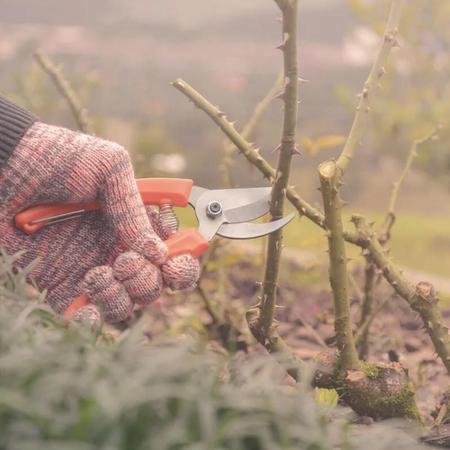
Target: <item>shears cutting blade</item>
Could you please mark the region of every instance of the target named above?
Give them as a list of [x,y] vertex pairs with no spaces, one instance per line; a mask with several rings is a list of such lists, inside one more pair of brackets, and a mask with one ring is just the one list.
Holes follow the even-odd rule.
[[[267,235],[283,227],[294,218],[295,213],[267,223],[255,223],[250,221],[260,218],[269,211],[271,187],[230,189],[211,190],[193,185],[193,181],[189,179],[157,178],[137,180],[138,187],[145,205],[185,207],[189,204],[194,208],[199,224],[198,229],[192,230],[177,231],[165,241],[168,248],[168,257],[189,253],[195,256],[200,256],[208,247],[208,242],[216,235],[231,239],[251,239]],[[33,206],[21,212],[15,216],[15,225],[27,234],[32,234],[38,231],[43,227],[79,216],[87,212],[101,209],[98,202],[72,204],[45,204]]]

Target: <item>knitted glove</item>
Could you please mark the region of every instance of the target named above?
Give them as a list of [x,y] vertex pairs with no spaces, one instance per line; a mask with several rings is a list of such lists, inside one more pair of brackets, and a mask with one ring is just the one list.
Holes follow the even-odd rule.
[[[24,254],[18,261],[18,267],[24,267],[37,258],[41,261],[30,275],[40,289],[48,289],[47,300],[56,312],[62,314],[77,296],[86,293],[91,303],[75,312],[74,318],[97,321],[102,311],[107,322],[122,321],[130,315],[135,304],[146,305],[159,297],[164,284],[174,289],[184,289],[195,285],[199,275],[199,262],[189,255],[181,255],[166,261],[167,248],[161,238],[167,237],[168,231],[160,221],[156,210],[144,206],[139,193],[128,153],[117,144],[65,129],[48,125],[32,119],[24,126],[23,117],[29,118],[30,114],[0,99],[0,245],[10,254],[25,250]],[[101,205],[101,211],[85,213],[82,217],[45,227],[33,235],[27,235],[13,226],[14,215],[32,205],[42,203],[83,202],[98,200]],[[6,148],[10,153],[2,165],[2,151]]]

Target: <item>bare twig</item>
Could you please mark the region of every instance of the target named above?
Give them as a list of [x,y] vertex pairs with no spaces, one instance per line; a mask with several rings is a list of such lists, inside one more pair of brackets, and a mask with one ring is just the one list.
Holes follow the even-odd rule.
[[[296,138],[298,107],[298,63],[297,46],[298,0],[292,0],[283,9],[283,22],[282,31],[283,41],[280,47],[284,56],[284,74],[285,86],[282,95],[284,106],[283,128],[276,173],[273,182],[270,210],[270,215],[272,220],[280,219],[283,215],[285,198],[289,179],[292,158],[296,151]],[[281,256],[283,231],[280,229],[269,235],[267,245],[265,269],[261,297],[259,324],[261,331],[258,335],[262,335],[265,339],[270,339],[275,312],[276,300],[276,293]]]
[[211,318],[213,323],[217,324],[221,323],[220,317],[218,315],[215,311],[212,305],[208,295],[203,288],[199,282],[196,289],[203,301],[205,306],[205,308]]
[[275,2],[282,11],[286,8],[289,7],[292,0],[274,0]]
[[[252,135],[261,118],[270,105],[276,94],[280,90],[284,77],[282,73],[280,73],[271,88],[256,106],[251,116],[243,128],[240,134],[244,139],[248,140]],[[234,185],[231,170],[233,161],[232,157],[237,150],[237,147],[232,143],[228,142],[224,143],[222,163],[220,167],[225,187],[231,187]]]
[[[269,181],[273,182],[275,177],[275,170],[260,154],[259,150],[250,143],[235,129],[233,124],[227,120],[225,114],[213,105],[186,82],[179,79],[171,84],[189,98],[193,103],[207,114],[222,130],[237,148]],[[380,78],[385,72],[384,65],[392,48],[397,45],[396,34],[401,11],[404,0],[393,0],[383,41],[366,83],[368,90],[364,88],[360,99],[365,111],[370,107],[372,92],[377,86]],[[358,109],[350,133],[343,150],[338,160],[338,165],[343,173],[346,169],[363,132],[365,114],[361,114],[361,107]],[[287,187],[286,196],[300,214],[305,216],[324,229],[324,216],[322,212],[315,208],[299,195],[293,187]],[[362,244],[358,241],[358,235],[348,230],[344,230],[344,237],[346,241],[358,245]],[[283,11],[290,2],[289,0],[275,0]]]
[[319,345],[325,349],[328,349],[328,346],[324,340],[320,335],[308,322],[302,315],[297,312],[296,313],[296,319],[300,321],[303,326]]
[[353,275],[349,270],[348,275],[348,280],[351,287],[353,291],[354,295],[359,303],[361,305],[363,301],[363,295],[360,288],[357,283]]
[[392,0],[391,7],[383,39],[371,70],[361,93],[359,101],[351,128],[347,139],[343,149],[337,161],[337,165],[342,175],[345,172],[351,159],[353,158],[356,148],[359,144],[363,134],[367,116],[370,110],[375,91],[381,79],[385,72],[385,68],[391,49],[398,46],[397,35],[404,0]]
[[[257,168],[268,181],[273,182],[275,175],[275,170],[266,159],[261,156],[260,150],[247,141],[235,128],[232,122],[228,120],[224,112],[212,104],[203,96],[185,81],[180,78],[171,83],[173,86],[191,100],[195,105],[209,116],[231,141],[253,166]],[[290,186],[286,191],[287,198],[300,214],[305,216],[324,229],[324,216],[322,212],[314,207],[301,197],[294,187]],[[358,245],[358,235],[350,230],[344,230],[344,236],[347,241],[352,243]]]
[[[399,24],[404,0],[392,0],[391,6],[383,38],[368,77],[361,93],[351,129],[343,149],[336,162],[336,165],[339,171],[338,178],[340,182],[349,164],[362,137],[367,120],[367,116],[370,110],[375,91],[381,79],[385,73],[385,67],[389,55],[392,48],[398,45],[397,38]],[[366,271],[365,295],[362,307],[361,324],[366,320],[367,316],[371,314],[373,298],[373,288],[375,277],[374,269],[370,266],[370,262],[368,259]],[[367,352],[367,344],[368,330],[366,330],[361,343],[360,350],[360,356],[363,357]]]
[[[255,148],[240,135],[234,127],[232,123],[227,120],[224,113],[214,106],[187,83],[179,78],[171,84],[185,95],[199,108],[203,111],[214,121],[236,146],[241,153],[262,173],[264,177],[271,181],[275,175],[275,169],[260,155],[259,150]],[[376,237],[371,240],[361,233],[344,230],[343,235],[345,240],[362,248],[366,255],[370,255],[375,254],[377,258],[377,268],[391,266],[398,274],[400,270],[393,265],[381,247],[381,251],[377,248],[375,244],[381,245]],[[313,222],[322,228],[325,228],[324,221],[324,215],[317,209],[312,206],[297,193],[294,187],[288,187],[286,194],[288,199],[301,215],[304,215]],[[410,291],[404,288],[401,292],[397,291],[402,298],[409,298]],[[383,273],[384,277],[394,286],[396,282],[394,278],[388,278],[387,274]],[[440,350],[438,354],[446,358],[445,351]],[[448,363],[444,362],[450,372],[450,358]],[[411,284],[402,276],[403,283]],[[369,246],[373,239],[374,244]],[[450,349],[447,353],[450,355]]]
[[[386,215],[383,225],[378,233],[378,237],[381,244],[386,247],[391,238],[391,234],[396,218],[396,206],[401,186],[411,168],[414,161],[418,154],[418,148],[437,136],[438,126],[434,131],[423,138],[415,140],[412,145],[399,178],[393,185]],[[374,291],[378,283],[376,277],[376,269],[369,254],[366,258],[364,300],[362,305],[361,318],[359,326],[362,327],[372,313],[374,298]],[[368,338],[370,330],[370,321],[364,331],[359,342],[359,354],[360,358],[366,359],[368,355]]]
[[438,304],[438,299],[435,294],[433,286],[427,282],[421,282],[414,286],[390,260],[387,256],[384,249],[372,228],[367,223],[364,217],[357,215],[353,215],[352,220],[360,236],[360,240],[363,244],[363,246],[385,278],[399,295],[408,302],[412,309],[419,314],[432,341],[435,349],[450,374],[450,338],[447,327],[445,325]]
[[348,370],[358,368],[359,364],[352,329],[352,324],[348,291],[347,261],[342,221],[342,203],[339,192],[339,178],[338,169],[334,160],[320,164],[319,173],[325,213],[325,217],[328,239],[330,267],[329,265],[330,282],[334,296],[335,332],[339,352],[338,369],[344,374]]
[[374,295],[374,289],[376,282],[376,268],[369,255],[366,260],[364,275],[364,295],[361,307],[361,315],[357,331],[358,339],[354,338],[357,342],[359,357],[364,360],[368,359],[369,347],[368,342],[370,325],[374,318],[369,323],[368,320],[371,317],[373,313]]
[[360,349],[359,351],[361,359],[366,358],[366,355],[361,356],[363,345],[363,340],[367,340],[365,341],[368,342],[368,337],[367,333],[371,325],[376,317],[382,310],[387,303],[393,298],[390,297],[385,297],[374,309],[372,303],[372,308],[369,314],[367,314],[365,319],[360,325],[358,329],[355,334],[355,343]]
[[62,69],[52,62],[48,56],[43,54],[41,51],[37,51],[33,54],[35,59],[39,65],[50,77],[61,94],[66,100],[74,117],[79,129],[84,132],[89,134],[93,134],[93,128],[86,108],[82,105],[80,100],[72,87],[70,83],[64,75]]
[[391,231],[396,219],[396,215],[395,211],[400,189],[414,161],[418,155],[418,150],[420,146],[437,137],[437,132],[439,128],[438,126],[434,131],[423,138],[415,140],[411,146],[410,150],[403,169],[398,180],[393,183],[391,194],[389,201],[387,214],[382,228],[379,234],[380,241],[384,244],[390,240],[391,235]]

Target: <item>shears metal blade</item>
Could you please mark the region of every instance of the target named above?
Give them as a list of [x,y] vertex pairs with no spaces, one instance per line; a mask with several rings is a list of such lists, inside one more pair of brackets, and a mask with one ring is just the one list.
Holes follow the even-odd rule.
[[[271,187],[211,190],[193,185],[193,181],[188,179],[177,179],[153,178],[151,179],[139,179],[137,182],[144,204],[162,206],[166,205],[182,207],[190,205],[194,208],[199,224],[197,230],[178,231],[165,241],[169,251],[168,257],[189,253],[195,256],[200,256],[208,247],[208,242],[216,235],[232,239],[251,239],[267,235],[283,227],[294,218],[296,214],[292,214],[274,221],[263,223],[254,223],[250,221],[260,218],[269,211]],[[49,204],[37,205],[27,209],[16,215],[15,222],[17,227],[28,234],[33,234],[45,226],[77,217],[86,212],[96,210],[101,206],[97,202],[74,204]]]

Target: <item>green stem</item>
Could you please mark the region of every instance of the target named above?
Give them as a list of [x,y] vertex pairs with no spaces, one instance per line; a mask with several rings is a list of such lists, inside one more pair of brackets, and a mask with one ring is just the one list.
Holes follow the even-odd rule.
[[[376,306],[376,308],[372,308],[371,312],[366,318],[363,323],[361,322],[359,327],[355,334],[355,342],[357,347],[362,347],[364,338],[370,327],[370,326],[375,318],[391,298],[387,297]],[[361,348],[360,351],[360,358],[363,359],[363,356],[367,359],[367,355],[365,355],[361,356]]]
[[[267,160],[260,155],[260,149],[256,148],[239,133],[234,126],[234,124],[227,119],[225,113],[215,106],[185,81],[181,79],[177,79],[170,84],[174,87],[188,98],[200,109],[208,115],[230,140],[247,160],[262,173],[264,177],[271,182],[274,182],[276,171]],[[288,186],[286,190],[286,197],[299,213],[318,225],[322,228],[325,228],[324,221],[324,214],[305,200],[295,189],[293,186]],[[349,230],[344,230],[344,237],[346,241],[356,245],[360,245],[358,234]]]
[[335,161],[323,162],[319,167],[319,173],[325,213],[325,219],[328,237],[329,257],[329,275],[334,298],[335,318],[335,328],[337,344],[339,355],[338,369],[344,375],[347,370],[359,368],[359,361],[356,350],[352,329],[352,323],[348,290],[347,258],[343,235],[342,212],[342,202],[339,193],[339,176]]
[[[298,0],[291,0],[290,5],[283,8],[283,26],[282,31],[283,41],[281,46],[284,56],[284,73],[285,87],[282,96],[284,103],[283,127],[277,168],[273,184],[270,208],[271,219],[276,220],[282,218],[284,211],[284,202],[290,174],[291,161],[296,149],[296,137],[298,110],[298,76],[297,43]],[[266,254],[266,261],[264,277],[262,285],[261,306],[261,314],[259,320],[259,326],[262,330],[262,334],[266,339],[270,335],[275,313],[277,284],[278,280],[282,246],[283,233],[281,229],[269,235]]]
[[217,325],[217,324],[221,323],[221,319],[220,318],[214,309],[210,300],[206,292],[203,288],[199,282],[196,289],[204,303],[205,307],[205,308],[207,312],[211,318],[213,323]]
[[[265,96],[259,101],[249,119],[242,129],[241,136],[246,140],[250,138],[261,118],[273,100],[275,95],[279,92],[283,79],[283,75],[281,72],[272,86]],[[232,158],[233,154],[238,150],[235,144],[226,142],[224,145],[222,162],[220,168],[222,173],[223,181],[225,187],[232,187],[234,184],[231,170],[233,161]]]
[[423,138],[415,140],[411,146],[409,153],[402,171],[398,180],[393,183],[386,216],[382,229],[380,230],[379,237],[381,243],[385,244],[391,239],[391,231],[396,219],[396,207],[400,189],[414,162],[418,155],[418,149],[420,146],[437,137],[437,133],[440,127],[436,127],[431,133]]
[[354,155],[355,151],[361,140],[367,120],[367,116],[370,111],[375,92],[381,79],[385,72],[385,66],[392,48],[398,45],[397,38],[399,24],[404,0],[393,0],[391,6],[385,30],[384,37],[368,77],[364,85],[349,134],[343,149],[336,163],[342,175],[345,171]]
[[376,266],[371,262],[370,258],[366,258],[364,285],[364,295],[361,307],[361,316],[357,334],[360,338],[354,340],[357,341],[359,357],[364,360],[367,359],[369,351],[369,344],[368,340],[369,336],[369,330],[371,322],[367,321],[373,312],[374,298],[374,290],[376,275]]
[[[392,229],[396,220],[396,207],[401,187],[411,168],[414,161],[418,154],[419,147],[435,137],[439,127],[423,138],[415,140],[412,144],[403,168],[398,180],[393,184],[386,215],[383,225],[378,233],[378,240],[385,249],[391,238]],[[363,325],[372,314],[374,299],[374,290],[376,286],[375,272],[375,268],[370,256],[366,257],[365,284],[365,292],[364,301],[362,307],[360,326],[361,328]],[[367,359],[369,350],[368,341],[372,319],[365,327],[361,337],[359,348],[359,356],[363,359]]]
[[427,282],[420,282],[415,286],[405,278],[401,271],[394,265],[386,255],[385,250],[379,241],[375,233],[367,223],[364,217],[357,215],[353,215],[352,220],[359,234],[364,247],[378,268],[382,272],[384,277],[401,297],[408,302],[412,309],[419,314],[432,341],[435,349],[450,375],[450,337],[448,333],[448,328],[444,325],[444,321],[438,305],[438,299],[431,284]]

